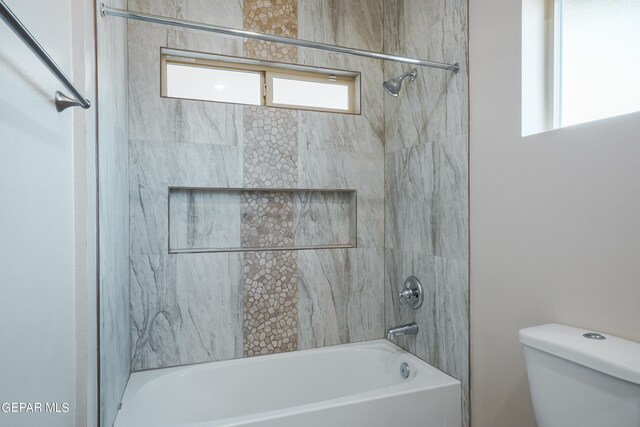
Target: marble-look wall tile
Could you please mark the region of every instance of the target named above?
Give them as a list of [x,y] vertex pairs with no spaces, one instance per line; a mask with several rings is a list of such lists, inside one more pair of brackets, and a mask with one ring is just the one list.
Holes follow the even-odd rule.
[[[199,32],[130,21],[128,47],[130,82],[129,91],[130,125],[131,277],[131,314],[132,370],[138,370],[242,356],[242,254],[206,254],[168,255],[168,187],[242,187],[242,106],[201,101],[160,98],[160,48],[165,47],[230,55],[242,55],[242,41]],[[192,247],[235,242],[234,247],[240,244],[240,203],[228,205],[225,213],[234,216],[225,223],[224,243],[211,220],[211,208],[220,208],[203,196],[185,205],[185,216],[179,216],[174,210],[172,231],[183,231],[184,241],[173,239],[181,246]],[[212,0],[171,0],[165,1],[131,0],[128,8],[149,13],[240,28],[243,22],[242,1]]]
[[[98,94],[99,104],[97,109],[98,131],[98,179],[100,186],[98,197],[99,221],[99,296],[100,360],[99,364],[100,425],[106,427],[113,425],[130,374],[129,305],[129,238],[128,153],[127,45],[127,26],[125,21],[105,19],[97,22],[96,34],[97,52]],[[115,0],[111,6],[126,9],[126,0]]]
[[[379,61],[301,48],[299,52],[300,63],[361,72],[361,115],[334,114],[305,111],[298,112],[299,186],[304,188],[353,189],[357,191],[357,249],[304,251],[299,253],[299,316],[300,322],[299,347],[306,348],[380,338],[384,336],[384,290],[383,275],[384,213],[380,208],[384,206],[384,128],[382,84],[382,65]],[[313,0],[299,3],[299,38],[377,51],[382,50],[382,0],[332,1]]]
[[[415,321],[419,326],[418,336],[400,337],[396,339],[396,343],[431,364],[460,380],[463,386],[463,402],[464,412],[468,414],[468,404],[469,368],[468,364],[469,344],[468,317],[468,260],[451,260],[422,253],[392,249],[385,249],[385,303],[387,328]],[[421,281],[425,294],[423,306],[416,310],[401,304],[397,295],[408,276],[415,276]]]
[[[421,67],[416,82],[406,82],[399,97],[385,97],[385,195],[386,199],[385,240],[386,313],[389,325],[417,321],[420,330],[417,336],[399,338],[399,343],[430,363],[460,380],[463,386],[463,426],[469,426],[468,257],[468,129],[467,42],[467,2],[463,0],[448,1],[390,0],[385,3],[384,52],[443,62],[459,62],[462,68],[458,74]],[[398,307],[397,291],[409,274],[421,279],[426,292],[425,305],[416,311]],[[386,61],[384,65],[385,79],[405,72],[408,67]]]
[[[454,41],[466,40],[467,34],[466,30],[467,26],[467,16],[468,0],[434,0],[430,1],[418,0],[385,0],[384,7],[385,26],[384,31],[384,49],[386,53],[403,55],[409,52],[413,54],[425,55],[431,53],[433,61],[447,61],[446,57],[454,52],[449,49],[444,49],[441,42],[443,38]],[[455,27],[457,31],[449,31],[442,35],[442,27],[437,24],[443,21],[451,22],[451,28]],[[423,34],[422,40],[416,39],[416,34]],[[439,51],[433,47],[440,45]],[[439,30],[441,35],[435,35]]]
[[172,190],[169,195],[169,225],[170,250],[179,250],[232,248],[239,247],[241,242],[240,235],[240,216],[241,197],[240,193],[223,191],[219,192],[191,190]]
[[[385,307],[387,323],[387,328],[420,320],[418,336],[398,337],[396,343],[430,363],[435,364],[437,357],[435,345],[435,336],[431,332],[431,328],[435,321],[437,301],[434,262],[433,257],[428,254],[392,249],[385,249]],[[402,289],[405,280],[411,276],[416,276],[423,286],[425,294],[423,305],[418,310],[414,310],[401,303],[398,294]],[[421,343],[431,343],[420,347],[423,352],[418,353],[416,344],[419,339]]]
[[[208,2],[205,0],[165,0],[161,1],[153,0],[128,0],[128,6],[129,10],[182,19],[197,20],[211,19],[216,19],[215,12],[211,7],[201,7]],[[215,6],[222,11],[225,3],[229,3],[241,8],[237,3],[242,1],[237,1],[215,2]]]
[[445,258],[460,260],[469,259],[469,201],[468,134],[452,135],[446,139],[445,143],[434,144],[434,164],[437,171],[434,189],[436,197],[433,198],[434,212],[433,222],[437,231],[435,237],[434,254]]
[[[238,56],[242,55],[242,41],[198,32],[134,21],[129,21],[128,28],[130,115],[130,133],[132,138],[145,141],[237,145],[241,144],[242,130],[242,106],[201,101],[160,98],[160,48],[165,47]],[[181,0],[162,2],[135,0],[128,6],[134,10],[240,28],[242,24],[242,6],[240,2],[219,0],[209,1]]]
[[238,357],[242,354],[242,287],[241,254],[226,254],[152,255],[133,254],[131,259],[132,335],[132,369],[137,370],[179,365]]
[[[128,9],[130,10],[153,14],[175,18],[238,28],[242,28],[243,22],[243,0],[132,0],[128,0]],[[236,44],[237,40],[209,34],[205,34],[204,40],[209,39],[219,41],[227,39]],[[186,34],[195,35],[200,33],[186,30]]]
[[355,242],[356,232],[356,226],[354,222],[356,203],[351,192],[329,192],[312,191],[308,192],[297,192],[293,194],[293,238],[295,246],[340,245],[351,244]]
[[[384,130],[382,76],[382,65],[381,61],[302,48],[298,50],[301,64],[361,72],[361,115],[319,113],[306,111],[299,112],[299,138],[300,150],[319,151],[340,151],[370,153],[381,153],[384,148]],[[299,37],[303,39],[358,48],[373,51],[382,51],[382,0],[341,0],[328,2],[323,0],[305,1],[299,12]]]
[[[385,100],[385,150],[389,153],[416,145],[444,140],[452,135],[466,135],[468,126],[467,102],[464,98],[466,92],[466,76],[459,74],[452,74],[446,71],[421,68],[418,72],[417,80],[413,82],[406,81],[399,96]],[[410,69],[396,64],[391,65],[385,64],[385,80],[397,76]],[[403,111],[403,114],[397,114],[396,111]]]
[[384,161],[383,154],[323,152],[300,151],[299,156],[299,184],[301,188],[338,189],[356,189],[358,198],[357,209],[357,247],[382,248],[384,244],[384,212],[380,208],[384,206]]
[[[447,156],[441,152],[448,149],[439,144],[431,144],[427,143],[388,154],[386,164],[386,209],[385,246],[398,252],[419,253],[423,257],[443,256],[453,259],[467,259],[468,248],[467,181],[466,157],[462,151],[456,156]],[[457,145],[466,145],[464,137],[450,137],[448,146]],[[387,260],[387,266],[392,270],[399,261],[394,258]]]
[[[469,264],[467,258],[459,259],[449,259],[435,256],[434,261],[436,292],[435,322],[433,337],[444,337],[431,343],[427,340],[416,340],[416,352],[422,354],[426,351],[425,347],[435,345],[438,357],[437,366],[444,371],[449,373],[462,382],[463,414],[463,425],[469,425],[469,416],[470,400],[469,389],[470,383],[469,350]],[[421,322],[419,317],[417,322]]]
[[238,187],[241,182],[240,148],[236,146],[194,144],[170,144],[130,140],[131,262],[131,312],[132,370],[138,370],[235,357],[242,353],[241,309],[242,257],[237,254],[208,254],[168,255],[168,186]]
[[383,47],[383,33],[382,29],[383,17],[383,0],[306,0],[300,5],[299,14],[299,27],[298,34],[301,39],[380,52]]
[[350,297],[348,303],[347,316],[346,320],[348,327],[350,342],[379,339],[386,336],[384,300],[384,248],[358,248],[350,250],[356,253],[355,269],[356,273],[355,282],[350,289]]
[[301,151],[299,165],[301,187],[352,189],[357,190],[357,241],[358,249],[306,251],[299,253],[299,264],[300,288],[299,292],[300,348],[309,348],[383,337],[384,332],[383,273],[384,212],[380,209],[384,204],[384,160],[382,154],[338,152],[323,152]]
[[298,315],[297,298],[298,288],[297,265],[297,253],[289,251],[247,252],[244,256],[244,267],[243,271],[244,283],[244,320],[243,327],[244,349],[243,353],[245,357],[255,356],[296,350],[298,346]]
[[357,115],[347,114],[323,113],[307,111],[299,111],[298,137],[300,150],[345,152],[380,153],[384,151],[384,127],[382,82],[383,78],[382,67],[380,61],[371,60],[352,57],[343,57],[322,52],[306,49],[300,52],[300,62],[307,65],[318,66],[361,72],[361,114]]
[[300,251],[298,257],[299,281],[298,306],[300,327],[299,345],[300,349],[382,338],[384,334],[384,313],[383,264],[379,261],[382,257],[381,250],[371,249],[345,249],[333,250]]
[[434,144],[426,143],[388,154],[385,158],[385,247],[403,250],[407,250],[430,254],[434,253],[435,241],[437,232],[434,217],[434,191],[437,178],[437,172],[434,167]]
[[230,146],[191,144],[168,144],[140,142],[135,140],[130,140],[131,250],[132,254],[164,254],[168,252],[168,186],[189,187],[241,187],[240,155],[238,147]]
[[[432,142],[445,139],[452,135],[468,135],[468,98],[466,2],[457,1],[446,5],[444,1],[427,2],[395,0],[385,3],[385,21],[389,19],[389,25],[385,25],[385,52],[436,61],[461,64],[461,71],[456,74],[446,71],[418,66],[418,78],[413,82],[406,82],[399,97],[385,97],[385,151],[390,152],[426,142]],[[401,74],[411,68],[400,63],[384,62],[384,78],[388,79]]]
[[348,342],[349,335],[348,326],[346,322],[347,296],[350,285],[354,280],[354,257],[353,250],[343,249],[339,250],[327,250],[301,251],[298,256],[299,292],[298,300],[299,322],[299,345],[300,349],[312,348],[338,344]]

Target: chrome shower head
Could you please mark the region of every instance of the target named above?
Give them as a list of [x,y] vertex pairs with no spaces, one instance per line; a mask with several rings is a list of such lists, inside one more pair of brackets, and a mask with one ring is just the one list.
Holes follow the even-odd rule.
[[405,73],[400,76],[391,79],[384,82],[383,86],[387,92],[393,96],[397,96],[402,86],[402,82],[406,77],[410,77],[410,81],[415,81],[417,76],[417,69],[413,69],[410,71]]

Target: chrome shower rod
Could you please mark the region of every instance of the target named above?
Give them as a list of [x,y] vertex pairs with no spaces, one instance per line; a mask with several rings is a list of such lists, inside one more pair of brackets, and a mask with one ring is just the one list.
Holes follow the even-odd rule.
[[56,107],[59,112],[69,107],[80,106],[85,109],[89,108],[91,104],[89,100],[84,97],[66,75],[23,24],[9,8],[3,0],[0,0],[0,17],[14,32],[32,51],[42,62],[71,93],[75,99],[69,98],[58,90],[55,94],[55,103]]
[[101,4],[101,16],[112,16],[148,22],[216,33],[229,36],[254,39],[291,45],[302,47],[370,58],[405,63],[414,65],[448,70],[457,73],[459,69],[459,64],[451,64],[411,58],[363,50],[317,42],[254,32],[198,22],[171,18],[163,16],[113,8]]

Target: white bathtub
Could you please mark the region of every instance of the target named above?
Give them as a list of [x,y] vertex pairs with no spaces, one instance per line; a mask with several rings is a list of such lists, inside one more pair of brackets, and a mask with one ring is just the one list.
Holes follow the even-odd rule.
[[[459,382],[386,340],[378,340],[274,355],[139,372],[132,374],[125,392],[122,406],[115,423],[115,427],[203,427],[226,426],[292,427],[350,426],[385,427],[391,426],[461,427],[461,387]],[[410,373],[406,380],[400,372],[403,361],[409,365]]]

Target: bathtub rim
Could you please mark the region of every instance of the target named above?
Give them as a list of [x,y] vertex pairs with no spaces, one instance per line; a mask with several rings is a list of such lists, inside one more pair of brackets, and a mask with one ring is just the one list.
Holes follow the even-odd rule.
[[217,367],[231,367],[247,363],[260,363],[265,360],[301,357],[308,353],[334,353],[354,348],[358,350],[390,351],[392,355],[401,355],[420,370],[427,371],[430,375],[417,382],[415,377],[408,382],[403,382],[385,387],[372,389],[364,392],[289,407],[285,409],[277,409],[218,419],[191,421],[180,424],[172,423],[154,424],[160,427],[178,426],[193,427],[216,425],[240,425],[253,420],[271,420],[283,416],[284,412],[288,416],[330,408],[381,400],[387,397],[443,389],[457,388],[457,393],[459,397],[462,385],[460,381],[397,345],[385,339],[379,339],[353,343],[334,345],[266,355],[196,363],[169,367],[148,369],[131,373],[122,401],[122,408],[118,413],[115,426],[118,427],[118,417],[124,416],[132,421],[140,420],[141,416],[135,409],[129,409],[136,399],[139,393],[145,386],[162,377],[181,373],[191,373],[207,369],[214,363]]

